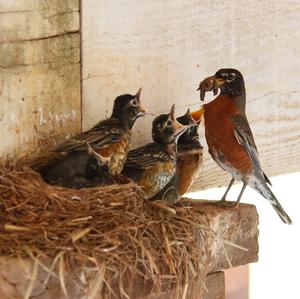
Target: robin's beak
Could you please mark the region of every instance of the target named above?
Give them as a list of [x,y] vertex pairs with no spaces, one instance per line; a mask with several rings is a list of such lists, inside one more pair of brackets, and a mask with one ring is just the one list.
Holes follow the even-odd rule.
[[110,162],[112,154],[106,157],[101,155],[95,151],[92,147],[89,142],[86,143],[87,145],[89,155],[90,155],[94,157],[103,165],[108,165]]
[[140,98],[141,90],[142,92],[142,87],[140,87],[135,95],[135,97],[139,99]]
[[218,93],[218,89],[222,87],[225,82],[225,80],[221,78],[218,78],[214,76],[210,76],[202,81],[199,86],[197,90],[199,91],[200,89],[200,100],[203,101],[204,101],[205,95],[207,91],[213,91],[214,96],[215,95]]
[[140,117],[144,116],[148,114],[151,114],[147,112],[147,111],[141,103],[140,104],[138,110],[138,112],[137,116]]
[[98,157],[98,155],[92,147],[89,142],[86,143],[87,145],[89,155],[96,157]]
[[185,131],[191,127],[195,126],[196,124],[196,123],[188,125],[183,125],[177,121],[174,115],[175,109],[175,104],[173,104],[173,105],[170,112],[170,116],[173,122],[173,130],[174,128],[173,138],[174,136],[176,141]]
[[173,123],[174,133],[173,132],[173,137],[175,137],[176,142],[180,136],[187,130],[192,127],[197,125],[196,121],[194,124],[184,125],[180,124],[176,119],[175,123]]
[[191,111],[191,115],[193,119],[196,123],[200,123],[202,119],[204,112],[204,108],[202,105],[199,109],[199,110],[192,112]]
[[147,113],[148,115],[146,108],[142,105],[140,101],[140,97],[142,89],[142,87],[140,87],[135,95],[135,96],[139,102],[138,114],[137,115],[138,118],[146,115]]

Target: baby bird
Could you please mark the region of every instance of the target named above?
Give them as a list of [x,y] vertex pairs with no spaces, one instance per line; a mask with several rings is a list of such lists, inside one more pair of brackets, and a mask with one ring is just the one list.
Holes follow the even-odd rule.
[[191,114],[189,108],[187,112],[188,113],[176,119],[182,124],[185,125],[193,125],[183,135],[179,137],[178,145],[177,171],[179,178],[179,195],[181,196],[187,192],[195,180],[199,175],[202,168],[203,158],[203,148],[200,142],[199,137],[198,130],[200,121],[193,118]]
[[177,118],[177,121],[184,125],[194,125],[189,128],[179,137],[177,145],[177,151],[176,172],[174,176],[170,182],[154,197],[157,199],[161,199],[166,201],[170,203],[175,203],[179,200],[181,196],[185,194],[198,176],[202,168],[203,156],[203,148],[200,142],[199,138],[198,129],[200,122],[195,120],[191,115],[190,109],[188,109],[186,113],[182,116]]
[[176,144],[180,135],[184,133],[191,125],[183,126],[175,119],[174,114],[175,106],[173,105],[169,114],[162,114],[155,118],[152,124],[152,134],[153,142],[139,148],[130,151],[124,166],[123,173],[126,176],[130,178],[143,188],[146,199],[151,199],[168,184],[175,174],[176,170],[177,148]]
[[108,170],[111,175],[117,175],[121,173],[123,166],[129,150],[129,146],[131,138],[131,130],[136,120],[140,117],[145,115],[146,111],[142,105],[140,99],[141,87],[135,95],[126,94],[117,97],[114,102],[113,111],[110,118],[101,121],[89,130],[68,139],[53,150],[62,157],[52,165],[48,165],[41,170],[42,175],[45,180],[50,183],[66,177],[69,172],[74,173],[78,167],[80,171],[84,168],[89,156],[87,144],[98,154],[105,158],[109,157]]
[[[59,179],[50,181],[52,184],[67,188],[79,189],[114,184],[115,182],[114,178],[109,172],[109,163],[110,157],[104,157],[94,151],[88,142],[87,144],[88,150],[88,155],[79,155],[78,151],[67,157],[65,161],[67,161],[68,166],[63,174],[60,173],[61,171],[60,167],[54,168],[52,170],[51,175],[56,178],[59,177]],[[57,171],[60,174],[56,174]]]

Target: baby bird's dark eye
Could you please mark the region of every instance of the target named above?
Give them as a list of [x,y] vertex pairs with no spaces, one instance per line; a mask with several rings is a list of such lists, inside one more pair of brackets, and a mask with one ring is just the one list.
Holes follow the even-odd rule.
[[134,107],[137,107],[138,105],[138,101],[136,99],[132,99],[130,102],[130,105]]
[[172,121],[170,120],[168,120],[166,124],[166,125],[170,127],[171,125],[172,127]]

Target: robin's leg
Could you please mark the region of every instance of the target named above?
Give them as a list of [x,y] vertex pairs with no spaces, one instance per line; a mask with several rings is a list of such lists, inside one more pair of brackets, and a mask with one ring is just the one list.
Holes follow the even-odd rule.
[[236,203],[235,201],[232,205],[232,207],[238,207],[239,203],[241,199],[245,189],[247,185],[244,181],[242,188],[238,197],[236,201]]
[[[242,188],[236,201],[234,202],[227,202],[226,200],[222,200],[218,202],[219,204],[224,206],[233,208],[238,207],[239,203],[241,199],[245,189],[247,185],[248,184],[244,182]],[[229,186],[232,185],[232,180],[230,184]]]
[[236,179],[232,178],[225,192],[220,201],[222,202],[226,201],[226,197],[233,184],[235,181],[235,180]]

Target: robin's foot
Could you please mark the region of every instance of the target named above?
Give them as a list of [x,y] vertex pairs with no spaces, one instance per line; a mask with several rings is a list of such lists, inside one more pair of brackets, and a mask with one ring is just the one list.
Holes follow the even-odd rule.
[[226,198],[227,194],[235,180],[234,178],[233,178],[230,183],[226,191],[222,197],[220,201],[217,202],[217,204],[227,207],[232,208],[237,208],[241,199],[243,193],[246,187],[246,183],[243,184],[242,188],[238,197],[236,201],[234,202],[232,202],[226,201]]
[[222,197],[223,198],[219,201],[217,201],[217,205],[218,205],[230,208],[237,208],[239,205],[239,201],[232,202],[230,201],[226,201],[226,199]]
[[226,194],[224,194],[219,202],[225,202],[226,200]]

